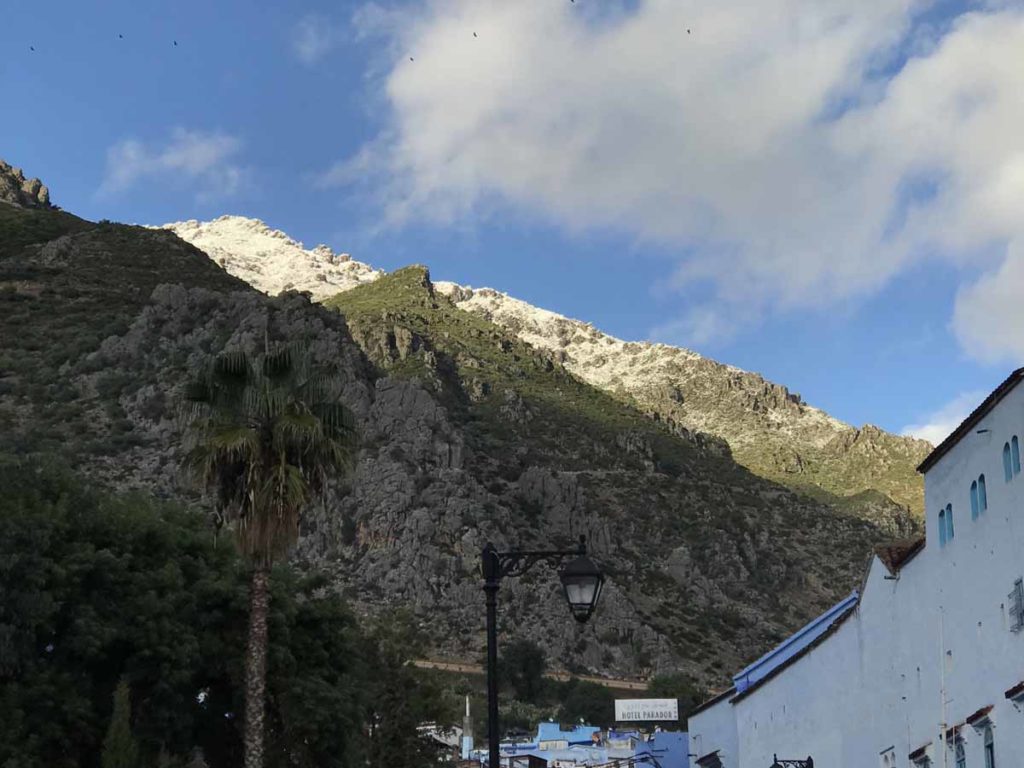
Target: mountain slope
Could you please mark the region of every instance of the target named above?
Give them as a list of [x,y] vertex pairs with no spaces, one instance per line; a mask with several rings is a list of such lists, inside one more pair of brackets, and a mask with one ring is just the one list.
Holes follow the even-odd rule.
[[545,311],[491,289],[472,290],[449,284],[444,286],[458,306],[489,318],[540,349],[546,349],[581,379],[635,403],[639,407],[694,430],[713,434],[727,440],[736,460],[758,474],[809,492],[817,488],[844,498],[876,490],[920,514],[923,507],[923,486],[914,469],[932,448],[927,442],[889,434],[871,424],[858,430],[803,402],[800,396],[755,374],[710,360],[690,351],[662,344],[622,341],[597,331],[594,326]]
[[722,442],[654,420],[572,375],[558,363],[477,314],[465,312],[435,290],[424,268],[410,268],[342,293],[325,308],[292,291],[271,298],[247,286],[170,232],[51,216],[52,212],[12,207],[0,221],[0,303],[0,451],[60,453],[96,479],[114,486],[201,503],[177,471],[180,435],[174,409],[182,382],[206,356],[227,348],[258,348],[264,340],[306,343],[319,362],[336,365],[363,441],[353,477],[333,483],[323,503],[308,512],[297,557],[306,567],[324,572],[364,612],[407,606],[416,612],[440,655],[474,659],[483,645],[482,601],[476,557],[489,539],[501,547],[567,546],[582,532],[610,577],[595,621],[581,628],[569,619],[554,574],[542,567],[503,586],[501,620],[504,637],[526,634],[543,645],[555,667],[631,675],[655,669],[684,669],[701,682],[714,683],[832,602],[857,582],[865,553],[888,535],[880,527],[751,474],[733,462]]
[[[451,283],[438,283],[438,291],[448,296],[455,305],[492,321],[557,361],[577,377],[646,412],[690,430],[725,439],[738,462],[762,476],[853,509],[899,533],[900,505],[922,515],[923,486],[914,469],[931,448],[927,442],[893,435],[870,425],[856,429],[805,403],[785,387],[748,372],[710,360],[686,349],[644,342],[625,342],[598,331],[591,325],[540,309],[491,289],[470,289]],[[184,239],[222,255],[224,268],[271,295],[289,281],[322,302],[337,292],[380,278],[381,273],[351,259],[333,270],[315,257],[324,247],[310,251],[258,221],[232,216],[205,223],[188,222],[166,225]],[[266,241],[292,246],[267,248]]]

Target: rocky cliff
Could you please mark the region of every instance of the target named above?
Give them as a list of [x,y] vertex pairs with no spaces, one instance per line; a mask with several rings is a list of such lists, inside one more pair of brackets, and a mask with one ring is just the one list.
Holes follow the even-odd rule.
[[[601,332],[592,325],[536,307],[492,289],[471,289],[451,283],[439,283],[436,289],[458,307],[486,318],[541,352],[584,381],[645,412],[690,431],[723,438],[739,463],[760,475],[798,490],[844,505],[885,526],[901,518],[901,506],[921,517],[924,485],[914,469],[931,448],[927,442],[894,435],[873,426],[855,428],[802,401],[799,395],[758,375],[710,360],[692,351],[663,344],[622,341]],[[288,284],[311,293],[315,300],[324,300],[343,290],[378,279],[382,273],[345,256],[341,265],[330,262],[322,245],[312,251],[258,221],[236,217],[225,217],[206,223],[189,222],[166,225],[176,234],[211,253],[227,270],[265,292],[275,294]],[[894,535],[902,524],[891,525]]]
[[325,571],[362,612],[407,605],[417,612],[440,654],[474,659],[482,648],[482,599],[475,558],[488,539],[503,547],[568,545],[583,532],[610,577],[597,620],[581,628],[568,619],[554,574],[541,568],[503,588],[502,632],[529,636],[543,644],[556,667],[631,675],[677,667],[710,684],[760,652],[856,585],[866,554],[889,533],[843,509],[754,475],[734,462],[724,442],[651,416],[579,378],[550,355],[437,291],[424,268],[411,268],[356,286],[322,306],[295,292],[269,297],[234,277],[200,250],[168,231],[84,221],[58,211],[0,205],[0,451],[62,454],[100,482],[202,504],[177,472],[179,435],[174,409],[181,383],[204,357],[226,348],[261,345],[265,333],[275,340],[304,341],[345,379],[344,399],[357,415],[363,445],[353,476],[336,480],[324,501],[308,513],[297,557],[306,567]]

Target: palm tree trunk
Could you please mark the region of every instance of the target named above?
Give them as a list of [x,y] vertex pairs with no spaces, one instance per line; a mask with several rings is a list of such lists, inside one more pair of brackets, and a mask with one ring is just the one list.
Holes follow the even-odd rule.
[[263,768],[264,758],[265,691],[266,684],[269,590],[269,569],[265,566],[255,566],[251,582],[249,630],[245,661],[245,678],[246,706],[244,728],[244,768]]

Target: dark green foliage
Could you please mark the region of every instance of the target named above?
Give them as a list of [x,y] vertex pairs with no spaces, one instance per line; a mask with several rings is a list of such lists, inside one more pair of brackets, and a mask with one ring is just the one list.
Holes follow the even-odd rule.
[[26,209],[0,203],[0,259],[13,253],[27,245],[46,242],[71,232],[79,231],[92,225],[85,221],[65,212],[43,209]]
[[708,697],[708,692],[699,686],[687,675],[683,673],[672,673],[655,676],[648,685],[648,693],[651,698],[673,698],[678,700],[680,722],[685,723],[690,712]]
[[510,643],[502,649],[499,661],[499,685],[502,690],[507,690],[518,700],[537,704],[542,693],[544,684],[544,674],[547,668],[546,656],[542,648],[531,640],[519,639]]
[[[211,768],[234,766],[240,763],[241,655],[247,624],[247,572],[229,541],[217,541],[201,516],[139,497],[114,497],[88,489],[78,478],[49,462],[0,457],[0,651],[0,765],[97,768],[112,715],[113,692],[122,677],[132,688],[132,727],[143,765],[154,765],[162,750],[171,761],[183,762],[200,746]],[[407,701],[402,723],[425,720],[417,680],[405,671],[401,641],[394,642],[384,665],[346,607],[326,590],[324,582],[279,567],[273,574],[268,683],[268,766],[361,766],[368,749],[363,733],[371,698]]]
[[369,681],[367,717],[369,742],[368,765],[372,768],[392,768],[396,766],[420,766],[437,765],[441,754],[437,744],[419,733],[417,727],[426,722],[444,723],[454,719],[435,677],[423,675],[408,663],[410,659],[420,657],[425,647],[425,639],[418,630],[411,615],[401,612],[390,619],[378,622],[372,629],[368,638],[367,656],[374,671],[374,679]]
[[562,694],[559,721],[568,724],[582,723],[604,727],[608,727],[614,724],[615,712],[615,694],[608,688],[593,682],[573,678],[566,684]]
[[[194,696],[212,678],[223,686],[229,675],[223,667],[224,644],[244,617],[244,589],[229,547],[216,547],[200,519],[171,508],[158,509],[141,499],[115,499],[90,491],[69,475],[42,463],[5,460],[0,466],[0,563],[0,631],[3,641],[0,711],[11,714],[0,720],[0,765],[9,755],[52,766],[97,765],[100,742],[110,716],[112,691],[123,674],[131,684],[136,700],[134,732],[145,752],[165,741],[181,750],[190,747],[196,725]],[[211,718],[210,733],[231,741],[230,730]],[[216,636],[200,634],[203,625],[216,628]]]
[[113,699],[113,710],[108,728],[103,744],[101,764],[103,768],[139,768],[139,749],[131,730],[131,706],[129,685],[126,679],[122,678],[115,689]]

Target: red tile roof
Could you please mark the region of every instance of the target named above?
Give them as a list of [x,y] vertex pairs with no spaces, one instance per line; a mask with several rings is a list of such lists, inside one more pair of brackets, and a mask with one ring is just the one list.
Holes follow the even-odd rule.
[[902,566],[918,554],[925,546],[925,535],[900,540],[875,547],[875,553],[893,576],[898,573]]
[[908,758],[909,760],[914,761],[924,756],[928,747],[932,744],[929,742],[909,753]]
[[981,708],[966,718],[966,723],[972,725],[975,723],[985,719],[990,714],[993,709],[993,705],[988,705]]

